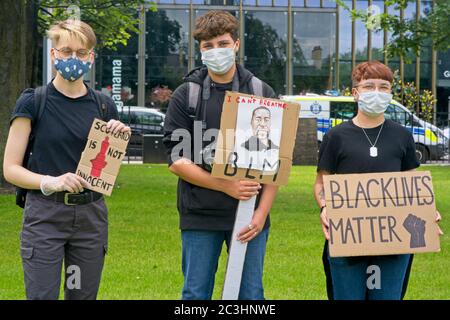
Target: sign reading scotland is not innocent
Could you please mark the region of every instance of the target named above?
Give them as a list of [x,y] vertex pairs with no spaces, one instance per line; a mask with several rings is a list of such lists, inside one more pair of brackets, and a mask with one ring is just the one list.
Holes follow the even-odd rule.
[[329,223],[329,251],[331,257],[352,256],[385,255],[440,251],[438,228],[436,221],[435,195],[434,195],[431,176],[429,172],[402,172],[359,174],[324,175],[325,196]]
[[77,169],[76,174],[84,178],[89,184],[89,189],[109,196],[112,192],[116,178],[119,172],[120,166],[125,155],[127,146],[131,136],[131,132],[120,132],[114,134],[106,128],[107,123],[98,119],[94,119],[88,138],[86,146],[83,152]]

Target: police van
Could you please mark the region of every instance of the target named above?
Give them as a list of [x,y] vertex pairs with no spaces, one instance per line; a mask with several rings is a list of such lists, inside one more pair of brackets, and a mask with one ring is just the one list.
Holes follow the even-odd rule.
[[[317,118],[317,136],[319,145],[327,131],[333,127],[343,122],[351,119],[357,114],[357,104],[354,100],[353,96],[332,96],[306,95],[290,96],[286,95],[280,97],[280,99],[293,102],[297,102],[301,104],[300,118]],[[425,163],[429,160],[439,160],[445,157],[448,153],[448,139],[444,134],[442,130],[430,123],[420,119],[401,104],[394,100],[392,100],[385,113],[385,118],[395,121],[412,132],[416,146],[416,150],[417,156],[421,163]]]

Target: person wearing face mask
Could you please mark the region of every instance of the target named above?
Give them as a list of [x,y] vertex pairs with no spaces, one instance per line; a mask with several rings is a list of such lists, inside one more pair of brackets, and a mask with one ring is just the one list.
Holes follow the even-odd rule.
[[[249,226],[240,231],[239,240],[248,244],[239,295],[239,299],[265,299],[262,281],[264,258],[269,229],[269,212],[277,192],[277,186],[262,186],[258,183],[250,181],[234,181],[215,178],[210,175],[211,167],[203,164],[202,154],[214,154],[214,142],[195,135],[194,128],[197,124],[203,131],[219,128],[226,89],[249,94],[256,94],[253,85],[255,78],[248,70],[235,62],[240,43],[238,36],[238,20],[228,12],[212,10],[197,19],[193,37],[198,41],[204,66],[194,69],[185,76],[184,83],[175,90],[170,101],[164,124],[164,143],[168,151],[169,170],[179,177],[177,198],[180,223],[182,246],[182,269],[184,277],[184,285],[182,291],[182,299],[211,299],[213,291],[215,275],[223,243],[230,244],[236,211],[239,200],[247,200],[258,194],[254,215]],[[175,150],[179,142],[178,133],[190,132],[190,145],[202,144],[203,151],[199,151],[194,147],[190,155]],[[261,85],[262,91],[259,95],[274,99],[275,93],[271,87],[258,79]],[[193,113],[191,104],[199,97]]]
[[26,89],[17,101],[11,119],[3,166],[5,179],[12,184],[27,190],[20,246],[27,299],[52,300],[59,297],[63,261],[66,282],[64,288],[65,299],[95,299],[98,291],[108,240],[108,211],[102,195],[87,189],[88,183],[75,173],[95,117],[108,121],[107,128],[113,132],[130,132],[130,128],[118,121],[118,111],[112,99],[89,88],[83,81],[83,77],[89,70],[94,60],[95,34],[90,26],[80,20],[66,20],[51,26],[47,33],[52,42],[51,56],[57,75],[48,85],[35,89]]
[[[393,73],[387,66],[377,61],[369,61],[357,65],[352,74],[353,87],[352,92],[358,107],[357,115],[351,120],[334,127],[325,135],[320,147],[316,181],[314,187],[315,198],[320,209],[320,216],[323,232],[326,239],[323,255],[324,268],[326,274],[328,295],[329,299],[344,300],[397,300],[402,299],[406,291],[413,256],[409,254],[399,255],[348,257],[330,258],[328,250],[329,228],[326,205],[324,195],[323,176],[330,174],[345,174],[406,171],[416,169],[420,164],[416,157],[414,140],[410,131],[399,124],[385,118],[384,113],[392,99],[391,86],[393,79]],[[367,284],[367,268],[372,265],[380,267],[381,283],[381,288],[368,289]],[[438,222],[441,216],[436,212]]]

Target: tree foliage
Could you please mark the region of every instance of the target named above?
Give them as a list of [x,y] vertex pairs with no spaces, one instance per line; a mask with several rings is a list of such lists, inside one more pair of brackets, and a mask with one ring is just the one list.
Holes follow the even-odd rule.
[[[43,34],[48,27],[57,21],[73,18],[82,20],[92,26],[98,38],[98,48],[105,48],[116,49],[119,44],[126,45],[132,33],[138,33],[139,18],[137,12],[146,1],[144,0],[38,0],[33,0],[39,3],[38,19],[39,31]],[[150,9],[157,10],[153,2]]]
[[385,49],[389,57],[403,57],[407,63],[411,61],[407,54],[411,52],[416,55],[420,54],[421,47],[431,44],[433,48],[439,51],[445,51],[450,48],[450,0],[436,0],[431,10],[424,10],[417,20],[415,16],[411,18],[401,18],[399,12],[407,8],[409,3],[414,3],[421,0],[385,0],[384,4],[394,10],[395,14],[383,13],[385,12],[377,13],[372,9],[364,10],[353,10],[342,0],[336,0],[337,3],[345,9],[350,12],[353,20],[360,20],[365,23],[367,28],[375,32],[385,30],[391,33],[392,37]]

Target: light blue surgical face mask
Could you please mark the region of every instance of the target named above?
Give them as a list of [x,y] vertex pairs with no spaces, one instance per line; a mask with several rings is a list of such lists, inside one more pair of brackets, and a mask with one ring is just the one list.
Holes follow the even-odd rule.
[[205,51],[202,52],[202,61],[205,66],[214,73],[221,75],[229,71],[235,62],[235,46],[232,48],[216,48]]
[[67,59],[61,59],[55,58],[54,65],[56,69],[61,75],[65,79],[72,82],[75,81],[87,73],[88,73],[92,66],[90,61],[82,61],[77,58],[72,57]]
[[366,92],[361,92],[363,93],[358,92],[359,97],[358,98],[358,106],[361,111],[365,114],[370,117],[376,117],[384,113],[393,97],[392,94],[383,92],[375,91],[370,91]]

